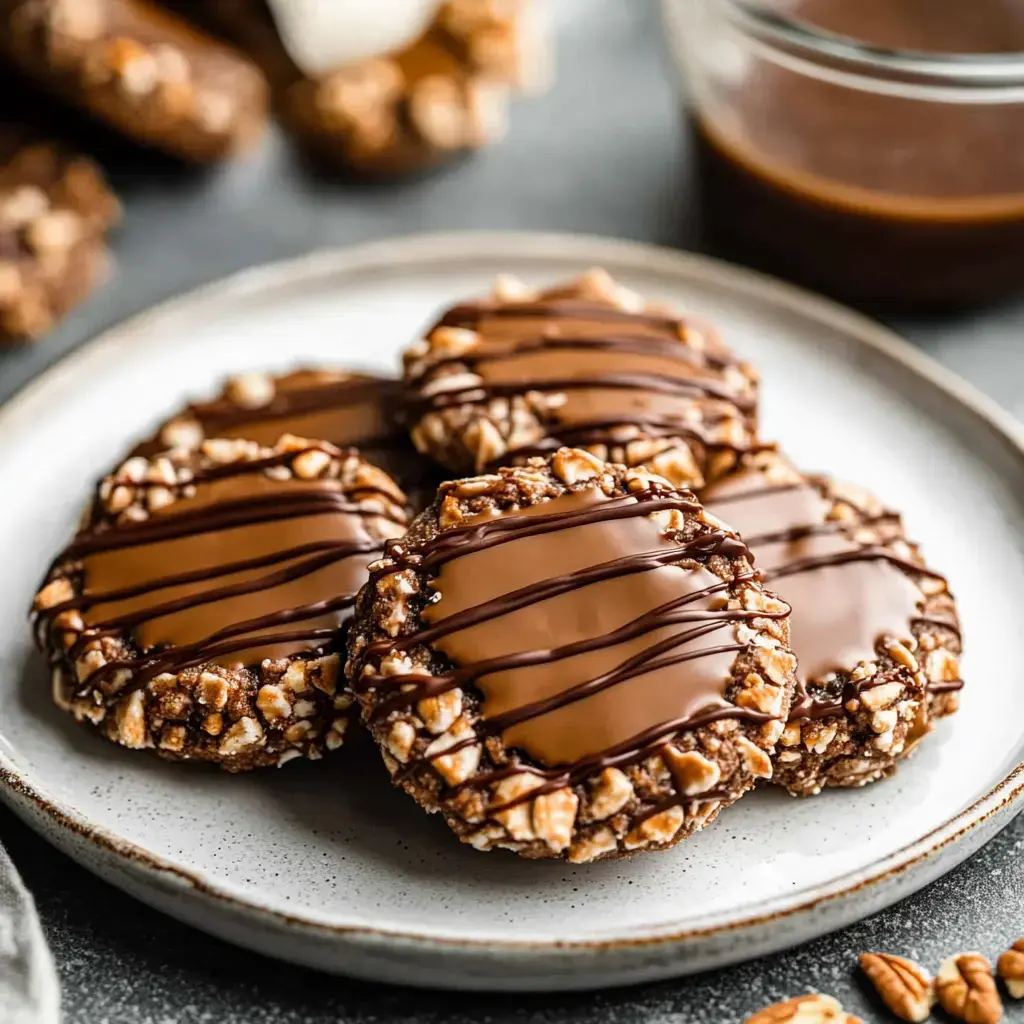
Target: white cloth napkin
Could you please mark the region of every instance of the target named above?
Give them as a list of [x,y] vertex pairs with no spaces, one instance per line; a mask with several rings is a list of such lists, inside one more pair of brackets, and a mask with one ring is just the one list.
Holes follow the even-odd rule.
[[58,981],[51,955],[45,941],[33,901],[5,850],[0,845],[0,1020],[5,1024],[60,1024],[60,1002]]

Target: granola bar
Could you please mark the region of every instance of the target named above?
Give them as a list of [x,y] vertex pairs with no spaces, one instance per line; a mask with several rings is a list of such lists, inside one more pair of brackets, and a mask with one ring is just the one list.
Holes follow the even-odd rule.
[[178,448],[149,458],[134,455],[101,482],[77,536],[55,561],[33,604],[37,641],[50,657],[54,700],[60,708],[98,727],[107,738],[133,749],[151,748],[170,759],[211,761],[233,772],[282,763],[300,756],[316,759],[342,743],[352,699],[339,687],[345,625],[370,558],[405,529],[404,496],[384,473],[324,442],[285,437],[273,449],[245,440],[209,439],[195,449]]
[[567,448],[522,466],[442,485],[435,503],[415,520],[405,538],[390,544],[359,595],[350,638],[347,678],[394,781],[428,811],[440,811],[458,837],[481,851],[503,846],[525,857],[585,862],[671,846],[706,825],[771,770],[770,754],[782,730],[794,685],[795,660],[787,647],[787,608],[762,590],[737,535],[710,522],[692,493],[648,472],[605,463],[587,452]]
[[250,146],[261,133],[266,123],[267,91],[263,75],[246,57],[145,0],[0,0],[0,58],[49,92],[95,116],[130,137],[191,161],[216,161]]
[[598,456],[633,466],[646,465],[675,484],[696,487],[727,470],[756,441],[757,377],[752,367],[735,356],[708,326],[646,302],[597,269],[573,281],[537,292],[508,277],[498,280],[492,298],[455,305],[404,356],[411,433],[418,448],[455,472],[475,472],[552,451],[564,443],[584,448]]
[[120,218],[120,205],[108,187],[99,168],[89,159],[69,152],[52,143],[39,141],[23,126],[0,123],[0,343],[31,339],[46,333],[63,316],[106,278],[110,261],[104,235]]
[[739,531],[752,550],[767,587],[792,606],[792,647],[798,659],[798,690],[776,757],[774,780],[795,795],[813,795],[830,786],[861,786],[892,774],[900,760],[910,755],[939,718],[954,712],[959,704],[961,640],[956,608],[945,579],[926,565],[916,546],[907,539],[900,517],[864,490],[827,477],[804,475],[775,450],[746,455],[739,470],[701,492],[707,510]]

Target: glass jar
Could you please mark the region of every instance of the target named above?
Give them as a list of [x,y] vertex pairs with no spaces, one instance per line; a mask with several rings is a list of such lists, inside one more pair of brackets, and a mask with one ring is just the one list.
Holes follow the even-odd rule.
[[663,0],[668,40],[684,83],[703,236],[710,250],[872,309],[913,309],[974,305],[1024,290],[1024,3],[1012,0]]

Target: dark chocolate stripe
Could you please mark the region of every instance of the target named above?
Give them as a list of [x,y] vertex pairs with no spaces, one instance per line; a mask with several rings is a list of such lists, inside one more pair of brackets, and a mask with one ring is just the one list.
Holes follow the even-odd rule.
[[[638,676],[698,658],[743,651],[747,644],[727,643],[679,651],[683,647],[743,619],[785,617],[789,609],[769,614],[728,607],[691,609],[685,606],[731,587],[734,581],[724,580],[670,600],[609,633],[549,649],[525,651],[457,666],[442,675],[364,675],[362,670],[369,658],[429,645],[446,636],[582,587],[690,559],[704,560],[716,554],[735,557],[747,554],[745,545],[730,532],[715,530],[668,548],[640,552],[539,581],[452,614],[409,635],[372,640],[362,651],[353,679],[357,691],[390,690],[375,706],[370,721],[379,721],[430,696],[477,681],[487,675],[549,663],[604,649],[668,626],[693,623],[693,627],[657,641],[612,668],[549,696],[478,721],[473,732],[436,755],[413,759],[399,770],[397,778],[405,778],[434,759],[452,754],[527,721],[575,703]],[[595,505],[547,514],[511,515],[440,532],[409,551],[401,541],[389,542],[388,559],[371,574],[372,582],[408,567],[435,571],[448,561],[513,540],[671,509],[698,511],[690,491],[653,487],[628,496],[604,500]],[[754,722],[770,721],[771,716],[723,702],[721,706],[705,708],[686,718],[652,727],[636,742],[614,747],[567,767],[549,770],[522,766],[483,773],[463,785],[483,786],[524,769],[548,780],[524,799],[570,784],[603,767],[644,759],[671,733],[725,717]],[[735,582],[752,579],[753,572],[739,574]]]
[[[618,519],[649,515],[659,511],[698,511],[700,506],[691,491],[660,488],[648,488],[622,497],[606,500],[599,508],[517,517],[511,516],[468,526],[444,530],[431,539],[420,543],[415,551],[407,551],[401,539],[388,543],[386,550],[390,563],[379,567],[372,575],[374,579],[409,566],[427,569],[437,569],[451,558],[463,556],[516,539]],[[735,552],[750,556],[744,544],[734,537]]]
[[[416,701],[474,682],[485,675],[557,661],[622,643],[659,627],[694,621],[714,615],[704,610],[677,610],[687,604],[711,593],[728,588],[729,583],[723,581],[718,587],[685,595],[644,614],[605,636],[595,637],[546,650],[523,652],[490,659],[454,669],[446,673],[430,676],[403,676],[403,685],[415,687]],[[374,709],[370,720],[383,720],[393,711],[409,705],[409,698],[401,694],[384,701]],[[360,693],[378,686],[387,685],[388,677],[374,674],[362,677],[351,685]],[[744,612],[738,617],[754,617],[757,613]]]
[[475,327],[484,319],[523,319],[546,318],[550,319],[571,318],[589,321],[630,324],[639,324],[675,332],[683,322],[674,317],[642,312],[632,312],[604,303],[579,299],[554,299],[529,302],[511,302],[492,305],[481,303],[466,303],[450,308],[434,327],[444,326]]
[[820,568],[858,561],[877,560],[887,561],[909,573],[915,573],[941,580],[946,579],[941,574],[907,559],[901,558],[887,548],[878,546],[863,546],[851,550],[800,559],[776,568],[765,574],[765,580],[769,582],[790,575],[807,572]]
[[609,335],[605,336],[561,338],[543,335],[521,339],[505,345],[491,344],[485,350],[475,349],[433,362],[419,375],[411,379],[407,386],[411,388],[420,387],[446,366],[461,364],[472,369],[491,362],[512,359],[519,356],[545,352],[604,351],[628,352],[638,355],[653,355],[667,357],[696,368],[706,367],[719,368],[734,364],[732,357],[710,362],[705,354],[695,352],[684,345],[676,338]]
[[[198,488],[213,482],[240,478],[223,499],[194,509],[168,507],[140,523],[109,525],[80,533],[54,565],[83,564],[83,593],[40,614],[38,622],[50,630],[55,617],[67,611],[85,612],[104,603],[127,603],[119,614],[87,624],[70,648],[61,654],[70,669],[91,643],[108,636],[130,637],[143,625],[199,607],[269,593],[358,559],[358,577],[366,560],[384,548],[360,524],[371,517],[402,523],[385,509],[353,504],[350,494],[377,493],[388,499],[390,494],[370,487],[347,492],[332,478],[309,481],[295,478],[279,482],[283,493],[253,493],[242,477],[254,477],[272,467],[289,463],[310,448],[216,467],[197,472],[189,483]],[[149,651],[136,639],[140,655],[108,660],[78,684],[81,693],[129,671],[136,689],[163,672],[176,673],[230,655],[293,644],[332,649],[341,638],[337,624],[326,629],[322,618],[351,610],[359,580],[348,591],[324,594],[324,581],[349,584],[346,569],[341,576],[319,577],[312,588],[303,583],[306,600],[291,607],[275,607],[275,599],[258,598],[250,607],[265,612],[228,624],[197,641],[185,642],[187,633],[174,642],[173,633]],[[124,551],[145,545],[154,548],[169,544],[166,567],[175,571],[157,572],[145,580],[123,579],[124,585],[88,590],[88,558],[101,553]],[[236,550],[222,562],[202,569],[177,570],[174,560],[198,553],[186,546],[191,539],[209,533],[224,533]],[[245,551],[246,535],[239,530],[261,524],[280,524],[288,541],[279,548],[253,557],[238,557]],[[285,534],[283,524],[298,519],[318,522],[323,515],[336,516],[343,525],[338,536],[303,543],[302,526]],[[161,601],[155,596],[169,587],[210,583],[193,593]],[[268,567],[272,570],[241,581],[216,584],[229,575]],[[232,551],[225,541],[224,554]],[[197,551],[221,550],[218,546]]]
[[150,593],[158,590],[191,583],[208,581],[225,576],[335,549],[337,541],[313,543],[290,549],[285,549],[256,558],[238,560],[214,567],[165,576],[132,586],[103,592],[86,590],[79,595],[48,609],[48,614],[54,617],[67,610],[84,610],[99,604],[112,603]]
[[620,373],[599,376],[502,383],[484,381],[458,389],[438,391],[430,395],[419,394],[411,399],[409,405],[413,415],[422,416],[429,412],[468,402],[494,398],[520,396],[525,390],[547,392],[563,392],[598,389],[616,389],[653,392],[684,397],[710,397],[727,401],[741,411],[752,412],[755,406],[755,400],[742,398],[726,383],[703,377],[685,379],[654,373]]
[[706,553],[724,553],[724,547],[734,539],[723,533],[702,536],[681,546],[679,550],[661,550],[640,553],[605,562],[590,568],[527,586],[477,606],[449,616],[433,626],[408,635],[375,642],[392,650],[407,650],[411,647],[431,644],[445,636],[588,585],[678,562],[690,550]]
[[[452,788],[454,794],[468,788],[480,788],[522,772],[533,774],[545,780],[539,787],[503,804],[488,809],[489,815],[567,786],[576,785],[595,773],[611,767],[622,768],[643,761],[680,731],[694,729],[725,719],[732,718],[762,724],[775,720],[774,716],[724,703],[656,726],[623,743],[564,768],[546,769],[516,761],[506,766],[482,774]],[[458,747],[454,745],[445,754]]]
[[201,424],[206,435],[214,438],[223,430],[234,431],[251,424],[261,424],[317,412],[325,412],[363,403],[379,403],[396,418],[394,429],[384,434],[361,436],[354,440],[364,449],[407,444],[404,431],[397,422],[403,387],[400,381],[386,378],[357,378],[291,387],[279,387],[270,402],[253,408],[240,405],[225,397],[206,402],[191,403],[186,412]]
[[352,515],[379,516],[381,510],[370,510],[351,503],[344,494],[321,493],[284,496],[271,494],[251,497],[237,502],[225,502],[217,506],[200,509],[157,520],[151,519],[135,524],[118,527],[80,536],[63,554],[62,560],[75,560],[90,554],[165,542],[173,539],[294,518],[303,518],[316,515],[348,513]]
[[[90,624],[89,628],[69,651],[69,657],[76,658],[84,651],[85,644],[98,637],[113,635],[124,629],[130,629],[181,610],[273,588],[301,578],[341,560],[360,554],[369,554],[380,550],[382,546],[372,543],[339,542],[331,551],[307,559],[285,569],[250,580],[221,587],[216,587],[169,601],[152,605],[140,610]],[[150,592],[166,585],[161,578],[153,581]]]
[[[695,330],[707,338],[709,331],[673,316],[629,311],[598,301],[554,297],[527,302],[463,304],[448,311],[428,333],[447,326],[479,331],[484,344],[453,356],[427,360],[427,366],[407,382],[406,407],[413,420],[453,406],[518,397],[531,392],[571,396],[561,413],[555,410],[540,415],[549,437],[532,444],[514,447],[504,454],[506,459],[546,453],[562,444],[615,444],[611,434],[627,426],[660,436],[676,436],[702,444],[745,451],[754,433],[755,385],[744,373],[727,375],[724,371],[744,365],[739,358],[714,339],[701,346],[686,344],[688,333]],[[524,368],[508,381],[488,380],[487,365],[502,361],[514,370],[516,360],[547,353],[560,354],[564,370],[552,370],[550,380]],[[624,397],[605,404],[623,406],[605,422],[595,420],[586,410],[586,397],[578,408],[572,396],[606,389],[620,390]],[[649,409],[658,394],[679,397],[682,413],[696,405],[700,414],[685,422],[650,422],[660,418]],[[430,391],[442,385],[447,371],[460,365],[479,372],[480,382],[448,391]],[[609,366],[605,372],[581,372],[573,353],[608,353]],[[739,439],[731,430],[723,441],[715,440],[709,431],[713,424],[739,418]],[[633,357],[658,360],[662,365],[649,372],[631,371],[629,363]],[[718,415],[727,406],[732,415]]]
[[[946,582],[944,576],[915,561],[901,557],[884,545],[862,544],[849,537],[850,547],[845,550],[798,558],[762,570],[764,582],[770,587],[774,581],[824,568],[863,561],[880,560],[895,566],[912,578],[922,576]],[[855,523],[841,520],[795,525],[786,529],[754,535],[748,531],[744,538],[757,555],[757,549],[764,545],[786,542],[793,543],[813,536],[848,533],[850,529],[886,522],[901,524],[901,515],[892,511],[884,511],[876,515],[860,517]],[[847,681],[840,696],[833,698],[815,696],[808,691],[803,674],[799,674],[796,698],[790,713],[790,719],[822,719],[842,714],[847,703],[858,700],[863,692],[887,681],[876,677],[854,681]],[[713,498],[711,505],[717,511],[722,506],[722,518],[729,519],[728,505],[752,501],[815,486],[802,480],[784,484],[767,484]],[[938,625],[960,635],[959,627],[951,620],[918,614],[913,616],[912,621]],[[948,689],[958,689],[962,682],[950,685]],[[943,692],[930,686],[929,692]]]

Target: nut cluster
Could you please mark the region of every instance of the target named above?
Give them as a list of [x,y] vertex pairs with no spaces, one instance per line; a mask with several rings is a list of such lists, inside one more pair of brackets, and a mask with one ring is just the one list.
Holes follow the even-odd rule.
[[0,147],[0,260],[0,341],[34,338],[48,331],[59,317],[105,276],[108,256],[103,234],[120,218],[120,206],[108,188],[98,167],[88,159],[71,156],[49,144],[12,141],[6,156]]

